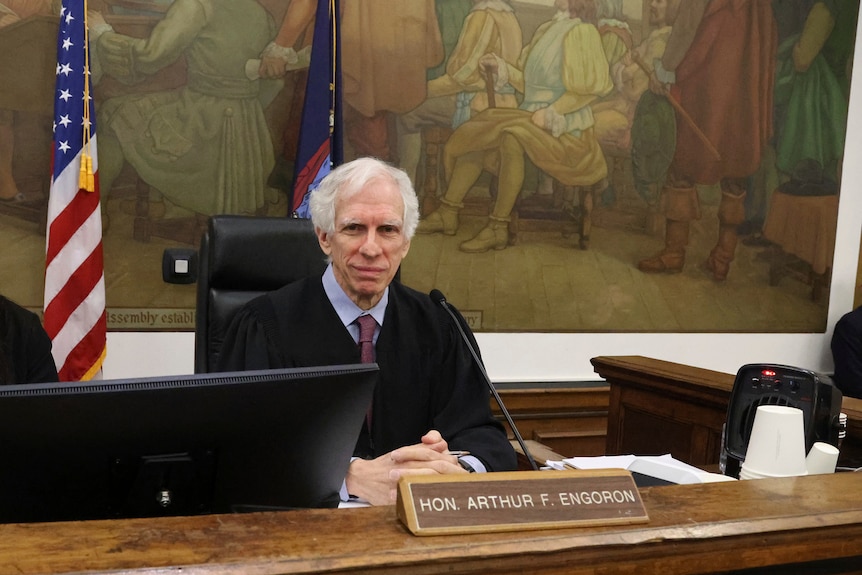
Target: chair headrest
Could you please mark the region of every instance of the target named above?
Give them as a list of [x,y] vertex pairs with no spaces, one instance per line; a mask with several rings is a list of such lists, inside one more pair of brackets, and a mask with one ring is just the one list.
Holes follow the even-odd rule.
[[310,220],[282,217],[261,217],[220,215],[211,217],[207,236],[204,241],[207,245],[206,253],[207,263],[210,288],[235,289],[246,291],[265,291],[277,289],[286,284],[306,276],[322,273],[326,266],[325,256],[321,251]]

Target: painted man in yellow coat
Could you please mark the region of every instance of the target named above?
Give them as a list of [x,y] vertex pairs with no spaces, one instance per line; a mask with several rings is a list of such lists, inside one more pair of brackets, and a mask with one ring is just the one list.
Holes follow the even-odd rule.
[[[399,117],[397,122],[400,165],[416,183],[416,170],[420,154],[422,129],[431,126],[457,127],[472,116],[488,107],[485,80],[480,71],[479,60],[488,53],[495,53],[508,63],[516,64],[523,48],[521,28],[516,16],[508,0],[473,0],[473,4],[462,25],[457,44],[448,58],[444,74],[427,82],[427,99],[414,109]],[[495,95],[495,106],[514,108],[518,105],[513,88],[509,87],[505,93]]]
[[520,109],[495,108],[486,110],[456,130],[446,145],[444,161],[448,177],[448,188],[440,207],[419,224],[418,232],[456,234],[463,199],[485,168],[498,175],[499,189],[487,226],[474,238],[459,245],[462,251],[475,252],[506,248],[508,241],[508,220],[524,181],[525,155],[540,169],[568,186],[591,186],[607,178],[607,165],[593,130],[594,119],[589,105],[596,99],[609,93],[613,88],[607,60],[596,25],[596,8],[594,0],[556,0],[555,5],[559,11],[552,20],[540,26],[520,59],[520,67],[510,66],[494,55],[483,57],[483,64],[497,75],[497,86],[507,82],[524,95]]

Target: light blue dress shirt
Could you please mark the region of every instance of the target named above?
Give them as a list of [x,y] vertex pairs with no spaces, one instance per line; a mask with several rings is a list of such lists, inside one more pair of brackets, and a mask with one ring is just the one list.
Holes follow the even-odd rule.
[[383,323],[386,307],[388,303],[389,287],[386,288],[380,301],[370,310],[362,310],[348,297],[335,278],[331,263],[324,272],[322,279],[323,287],[328,299],[345,327],[357,343],[359,338],[359,325],[353,322],[359,317],[366,314],[371,315],[377,322],[373,341],[375,346]]

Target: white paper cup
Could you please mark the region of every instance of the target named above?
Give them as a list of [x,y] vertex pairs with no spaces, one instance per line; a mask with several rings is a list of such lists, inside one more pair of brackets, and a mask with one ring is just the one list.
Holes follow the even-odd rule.
[[839,454],[839,450],[834,446],[828,443],[822,442],[815,442],[806,457],[806,467],[809,475],[824,474],[829,474],[834,473],[836,467]]
[[786,477],[807,475],[803,415],[800,409],[785,406],[763,405],[757,408],[745,458],[740,471],[740,478],[751,479],[769,477]]
[[743,467],[739,473],[739,479],[742,480],[757,479],[769,477],[770,476],[760,474],[752,471]]

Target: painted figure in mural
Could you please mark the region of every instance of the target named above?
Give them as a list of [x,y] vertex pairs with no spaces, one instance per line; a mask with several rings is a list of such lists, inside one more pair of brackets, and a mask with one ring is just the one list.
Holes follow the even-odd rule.
[[[305,98],[317,0],[290,0],[281,19],[281,24],[277,35],[266,47],[260,56],[260,66],[258,72],[262,79],[281,79],[288,75],[293,75],[293,81],[284,81],[285,89],[289,89],[289,107],[283,124],[276,123],[272,132],[280,135],[280,149],[276,151],[276,164],[268,180],[269,185],[287,192],[291,197],[298,142],[298,137],[302,120],[302,112]],[[270,5],[278,0],[268,0]]]
[[259,71],[260,77],[271,78],[281,78],[301,59],[300,55],[305,48],[310,48],[313,34],[313,26],[317,4],[317,0],[289,0],[278,31],[274,39],[268,43],[260,57],[261,61]]
[[604,149],[629,150],[631,143],[631,128],[638,102],[641,97],[649,88],[649,76],[638,62],[650,64],[663,55],[680,0],[652,0],[650,3],[649,22],[651,30],[647,38],[631,51],[626,53],[615,63],[611,65],[611,73],[614,83],[614,92],[592,105],[595,122],[596,135]]
[[601,36],[603,47],[610,65],[614,66],[622,57],[632,49],[633,42],[631,29],[625,18],[622,0],[596,0],[597,12],[597,27]]
[[426,77],[428,81],[445,74],[447,61],[459,40],[464,21],[473,7],[473,0],[435,0],[435,9],[443,47],[444,59],[436,66],[427,70]]
[[127,160],[138,175],[173,204],[199,214],[253,214],[267,203],[265,181],[274,163],[272,143],[260,100],[260,80],[250,80],[246,72],[247,62],[257,59],[276,31],[271,16],[255,0],[176,0],[145,40],[118,34],[97,14],[91,14],[91,45],[97,58],[95,80],[100,72],[129,84],[137,84],[183,56],[187,64],[187,85],[176,91],[133,94],[107,99],[99,110],[99,154],[102,189],[106,195]]
[[[394,150],[390,143],[389,123],[393,115],[403,114],[418,106],[426,97],[426,70],[439,64],[444,56],[442,41],[433,0],[375,0],[371,2],[348,1],[341,4],[343,15],[341,33],[345,137],[352,147],[355,156],[370,156],[393,161]],[[380,30],[398,31],[398,34],[381,34]]]
[[[425,99],[426,71],[443,59],[442,41],[433,0],[375,0],[375,2],[341,2],[342,80],[343,84],[345,136],[356,156],[371,156],[392,160],[389,128],[390,114],[401,114],[415,107]],[[260,77],[275,78],[283,77],[290,66],[303,59],[296,51],[310,45],[317,0],[290,0],[278,34],[261,55]],[[295,159],[307,73],[305,69],[299,72],[288,122],[283,135],[282,174],[272,180],[281,188],[289,189],[291,185],[292,163]],[[379,35],[377,29],[402,30],[398,35]]]
[[[757,171],[772,134],[772,102],[777,34],[771,3],[755,0],[689,0],[681,3],[664,55],[655,68],[650,87],[657,93],[670,93],[687,113],[700,131],[701,135],[686,122],[677,120],[676,148],[667,183],[662,193],[662,205],[666,220],[665,247],[661,252],[637,263],[643,272],[679,272],[683,268],[691,221],[700,217],[700,206],[696,185],[721,183],[721,198],[718,210],[719,228],[718,242],[709,255],[705,265],[716,281],[726,279],[737,245],[737,227],[745,218],[744,203],[749,177]],[[704,139],[712,145],[716,153],[711,153]]]
[[[631,28],[625,19],[622,0],[596,0],[596,25],[599,31],[604,51],[611,69],[617,64],[624,55],[629,53],[633,44]],[[537,195],[549,196],[554,193],[554,178],[544,171],[539,171],[538,179]],[[571,204],[578,200],[573,197],[567,197],[563,202]],[[582,247],[588,245],[588,238],[582,235],[581,242]],[[592,202],[591,196],[582,195],[582,201]],[[598,121],[596,117],[596,133],[598,137]],[[591,105],[595,116],[595,104]],[[582,217],[590,217],[582,212]],[[609,98],[612,94],[601,99]]]
[[[25,200],[24,196],[20,191],[13,177],[12,164],[14,149],[14,114],[13,110],[0,109],[0,201],[14,202]],[[7,26],[34,15],[41,14],[52,14],[52,0],[1,0],[0,5],[0,28]]]
[[607,175],[607,165],[594,133],[591,103],[612,90],[608,64],[596,25],[596,7],[593,0],[556,0],[555,5],[559,11],[552,19],[539,27],[530,43],[524,50],[517,67],[508,64],[497,55],[484,56],[481,63],[497,76],[496,87],[509,83],[524,96],[518,109],[493,108],[483,111],[455,131],[445,147],[444,160],[449,186],[440,207],[421,222],[418,231],[422,233],[442,232],[449,235],[456,234],[463,199],[486,168],[498,175],[500,185],[487,226],[474,238],[461,244],[460,249],[467,252],[483,252],[489,249],[503,249],[507,246],[510,215],[524,182],[525,154],[539,168],[566,185],[591,186],[603,181]]
[[[616,66],[625,55],[630,53],[633,43],[631,28],[625,18],[622,0],[596,0],[597,16],[597,25],[606,57],[611,70]],[[554,179],[546,172],[539,172],[537,194],[548,196],[554,194]],[[589,213],[592,208],[592,194],[582,194],[580,198],[581,204],[581,220],[589,219]],[[599,135],[599,118],[595,115],[597,103],[613,96],[612,92],[591,105],[595,117],[597,138]],[[573,190],[567,190],[564,204],[571,205],[578,201],[572,194]],[[581,247],[587,247],[589,240],[587,230],[582,228]],[[607,150],[602,148],[607,160]]]
[[[427,99],[411,111],[400,116],[397,121],[400,166],[408,173],[415,185],[421,146],[421,129],[431,126],[442,126],[456,128],[477,113],[489,107],[485,87],[485,80],[479,69],[479,59],[486,54],[495,53],[511,65],[515,65],[523,47],[520,24],[508,0],[472,0],[472,8],[463,23],[457,44],[448,57],[444,74],[427,82]],[[494,96],[496,107],[517,108],[514,90],[508,86],[505,91]]]
[[849,99],[849,63],[854,45],[855,29],[859,6],[858,2],[842,2],[834,0],[772,0],[778,31],[778,44],[774,104],[774,157],[765,158],[767,164],[762,167],[760,181],[755,181],[746,198],[746,220],[740,227],[740,234],[747,236],[743,243],[756,246],[768,245],[761,234],[772,192],[777,185],[782,191],[796,195],[804,188],[806,195],[825,195],[837,193],[841,161],[843,155]]
[[[625,19],[622,0],[596,0],[596,26],[599,31],[603,48],[611,70],[617,64],[624,55],[629,53],[633,44],[631,28]],[[546,172],[540,171],[538,175],[538,181],[537,194],[547,196],[554,193],[554,178]],[[581,242],[582,247],[588,245],[588,238],[582,235]],[[592,202],[591,196],[582,195],[582,201]],[[565,203],[575,203],[574,197],[565,199]],[[591,105],[595,115],[595,104]]]
[[847,113],[849,102],[849,80],[846,66],[853,49],[853,38],[859,7],[858,2],[840,2],[836,0],[812,1],[801,29],[782,42],[778,49],[778,68],[776,74],[776,138],[777,166],[780,172],[788,175],[801,160],[812,159],[818,161],[827,172],[837,178],[839,160],[843,157]]

